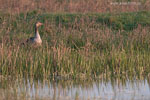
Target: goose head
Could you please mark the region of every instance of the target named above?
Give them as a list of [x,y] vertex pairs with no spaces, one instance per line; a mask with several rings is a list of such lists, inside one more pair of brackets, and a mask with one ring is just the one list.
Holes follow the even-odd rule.
[[35,24],[37,28],[42,25],[44,24],[40,22],[38,22]]

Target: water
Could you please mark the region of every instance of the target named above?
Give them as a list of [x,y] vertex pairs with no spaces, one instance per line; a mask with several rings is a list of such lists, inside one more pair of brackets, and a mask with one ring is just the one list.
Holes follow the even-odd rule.
[[33,99],[38,100],[40,99],[45,100],[84,100],[150,100],[150,82],[148,79],[138,80],[122,80],[114,79],[113,81],[111,80],[85,80],[64,80],[62,79],[54,81],[52,80],[36,80],[26,79],[28,80],[22,79],[24,80],[16,80],[14,81],[10,80],[0,81],[1,85],[0,90],[0,95],[3,99],[1,100],[8,99],[12,99],[17,100],[15,99],[23,98],[29,100]]

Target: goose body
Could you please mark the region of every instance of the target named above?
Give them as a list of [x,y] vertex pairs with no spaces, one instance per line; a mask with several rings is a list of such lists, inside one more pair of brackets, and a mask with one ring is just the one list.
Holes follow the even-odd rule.
[[42,40],[39,34],[40,33],[35,33],[37,34],[33,37],[30,37],[29,40],[28,38],[26,42],[30,43],[29,42],[31,43],[38,44],[42,45],[40,44],[42,44]]

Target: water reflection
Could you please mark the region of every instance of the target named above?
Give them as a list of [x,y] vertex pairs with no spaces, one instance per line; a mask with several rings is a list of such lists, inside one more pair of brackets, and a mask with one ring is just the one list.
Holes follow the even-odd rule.
[[42,80],[24,79],[20,80],[16,79],[15,81],[12,79],[4,79],[0,81],[0,97],[2,97],[2,100],[4,99],[19,100],[20,98],[29,99],[34,99],[39,100],[37,99],[48,100],[96,100],[150,100],[150,78],[146,78],[148,79],[136,80],[130,80],[126,79],[126,81],[118,79],[102,80],[94,79],[96,80],[78,80],[65,79],[51,80]]

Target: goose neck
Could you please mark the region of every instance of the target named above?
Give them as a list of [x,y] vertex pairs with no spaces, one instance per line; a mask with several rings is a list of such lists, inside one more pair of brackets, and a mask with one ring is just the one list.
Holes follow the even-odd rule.
[[35,38],[40,38],[39,31],[38,33],[38,29],[39,28],[35,27]]

